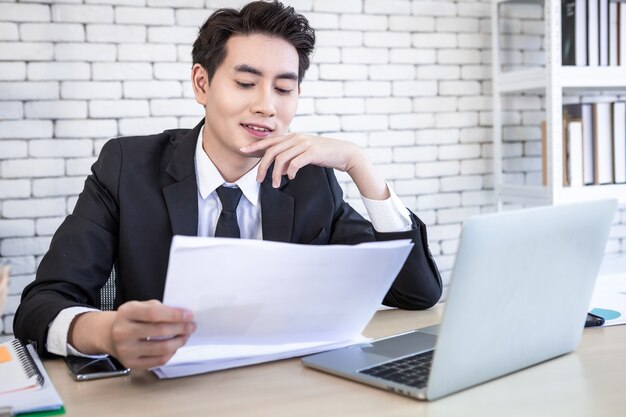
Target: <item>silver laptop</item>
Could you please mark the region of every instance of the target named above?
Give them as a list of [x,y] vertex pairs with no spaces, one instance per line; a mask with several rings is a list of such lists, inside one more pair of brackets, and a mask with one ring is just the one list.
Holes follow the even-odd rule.
[[441,325],[417,330],[375,341],[310,356],[302,359],[306,366],[422,400],[433,400],[573,351],[579,342],[616,207],[616,199],[593,202],[510,211],[471,218],[464,224]]

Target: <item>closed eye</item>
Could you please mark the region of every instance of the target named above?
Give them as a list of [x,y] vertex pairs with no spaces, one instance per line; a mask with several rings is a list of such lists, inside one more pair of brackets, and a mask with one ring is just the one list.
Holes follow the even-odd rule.
[[236,81],[237,85],[241,88],[245,89],[249,89],[253,87],[255,85],[252,83],[246,83],[238,81]]
[[290,89],[286,89],[276,88],[276,90],[279,94],[283,95],[287,95],[291,93],[293,91]]

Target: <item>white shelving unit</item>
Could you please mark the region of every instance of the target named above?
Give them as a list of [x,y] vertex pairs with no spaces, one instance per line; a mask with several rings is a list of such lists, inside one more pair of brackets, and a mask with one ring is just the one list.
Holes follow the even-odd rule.
[[[562,175],[563,169],[563,146],[562,97],[564,93],[574,94],[599,90],[620,91],[626,94],[626,67],[581,67],[561,65],[561,0],[544,0],[545,38],[545,50],[546,62],[544,67],[503,72],[500,57],[500,6],[504,3],[525,3],[536,4],[542,1],[492,0],[492,48],[494,176],[495,195],[498,208],[504,203],[515,203],[535,205],[546,205],[605,198],[618,198],[620,205],[626,204],[626,184],[584,186],[580,187],[564,187]],[[530,186],[506,184],[503,180],[502,125],[502,95],[513,94],[525,92],[544,95],[546,104],[547,166],[547,186]]]

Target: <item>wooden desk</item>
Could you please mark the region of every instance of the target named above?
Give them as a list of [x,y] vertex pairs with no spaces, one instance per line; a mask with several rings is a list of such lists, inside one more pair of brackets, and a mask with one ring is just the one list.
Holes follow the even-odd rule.
[[[324,416],[464,416],[512,416],[622,417],[626,415],[626,325],[609,328],[586,329],[576,352],[431,403],[422,402],[306,368],[295,359],[172,380],[159,380],[149,372],[136,373],[131,376],[75,383],[69,375],[62,360],[50,360],[45,363],[49,373],[65,404],[67,417],[78,416],[152,416]],[[378,312],[366,330],[368,336],[381,337],[437,323],[441,318],[442,306],[426,312],[414,312],[393,310]]]

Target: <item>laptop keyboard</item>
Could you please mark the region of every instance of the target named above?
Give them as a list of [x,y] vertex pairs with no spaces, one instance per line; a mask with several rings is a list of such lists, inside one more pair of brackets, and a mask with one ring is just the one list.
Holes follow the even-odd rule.
[[382,364],[359,371],[359,373],[376,377],[417,388],[425,388],[427,384],[433,358],[434,350],[432,350]]

